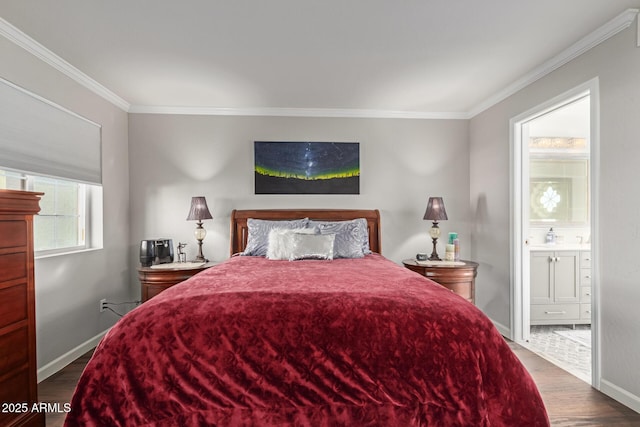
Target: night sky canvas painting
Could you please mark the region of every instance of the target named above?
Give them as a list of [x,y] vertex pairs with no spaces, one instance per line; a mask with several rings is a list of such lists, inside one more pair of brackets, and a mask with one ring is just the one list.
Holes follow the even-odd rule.
[[255,194],[359,194],[360,167],[359,162],[359,142],[268,142],[256,141],[254,145],[255,159]]

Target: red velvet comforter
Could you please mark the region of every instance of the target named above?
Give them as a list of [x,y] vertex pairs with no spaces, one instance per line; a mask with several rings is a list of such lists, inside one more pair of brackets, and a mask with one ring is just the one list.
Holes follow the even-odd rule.
[[468,302],[433,282],[374,254],[363,259],[323,261],[275,261],[254,257],[236,257],[178,284],[129,313],[109,331],[98,347],[79,381],[65,425],[70,426],[403,426],[549,426],[548,419],[535,384],[488,318]]

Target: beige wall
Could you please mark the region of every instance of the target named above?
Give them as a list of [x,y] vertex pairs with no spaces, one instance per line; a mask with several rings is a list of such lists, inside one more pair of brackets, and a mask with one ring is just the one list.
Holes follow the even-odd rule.
[[585,82],[598,77],[600,86],[600,152],[592,152],[592,159],[599,163],[599,189],[595,188],[599,201],[597,223],[600,236],[593,236],[593,242],[599,254],[597,269],[599,273],[600,307],[602,349],[601,360],[602,390],[640,409],[640,372],[636,360],[640,352],[640,317],[638,313],[640,294],[637,241],[640,204],[635,187],[640,179],[638,164],[640,157],[640,129],[637,124],[640,113],[640,51],[636,46],[636,25],[627,29],[526,88],[473,118],[470,123],[470,184],[472,227],[472,257],[480,262],[477,290],[477,304],[494,320],[509,327],[510,294],[509,255],[510,173],[509,120],[514,117]]
[[129,198],[127,114],[52,68],[4,38],[0,36],[0,76],[30,91],[102,125],[102,157],[104,212],[104,249],[84,253],[37,259],[35,265],[36,291],[36,316],[38,368],[45,366],[101,333],[118,320],[111,312],[99,313],[98,302],[101,298],[118,301],[131,300],[133,293],[129,278]]
[[[426,231],[432,225],[422,219],[429,196],[442,195],[450,218],[440,224],[443,232],[456,231],[460,234],[463,256],[469,254],[468,165],[468,122],[463,120],[374,119],[194,116],[131,114],[130,119],[130,161],[132,220],[131,246],[135,249],[141,239],[165,237],[188,243],[187,250],[189,257],[194,256],[197,246],[192,234],[196,224],[186,221],[191,196],[205,195],[214,218],[204,223],[208,233],[204,243],[204,254],[210,258],[220,260],[229,256],[229,218],[232,209],[257,208],[374,208],[382,210],[383,254],[397,262],[421,252],[431,252],[431,244]],[[274,141],[339,141],[360,143],[361,171],[361,195],[255,195],[253,185],[253,144],[255,140]],[[438,250],[444,254],[442,245]]]

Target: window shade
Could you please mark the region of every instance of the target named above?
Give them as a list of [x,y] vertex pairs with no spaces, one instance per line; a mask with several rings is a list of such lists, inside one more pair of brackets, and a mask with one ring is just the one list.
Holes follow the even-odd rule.
[[29,173],[56,177],[94,184],[101,184],[101,126],[0,78],[0,167],[8,168]]

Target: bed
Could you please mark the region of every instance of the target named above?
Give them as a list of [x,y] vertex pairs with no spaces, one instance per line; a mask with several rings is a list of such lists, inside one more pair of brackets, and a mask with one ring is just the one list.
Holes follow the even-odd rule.
[[[254,210],[232,212],[230,254],[239,254],[161,293],[123,317],[101,341],[79,380],[65,426],[386,426],[549,426],[547,414],[534,382],[487,317],[473,305],[434,282],[388,260],[380,254],[380,216],[377,210]],[[361,257],[324,259],[316,255],[293,261],[249,254],[257,221],[293,221],[306,218],[314,224],[358,221],[358,233],[366,229],[365,253]],[[301,231],[270,230],[269,251],[277,233],[318,242],[332,238],[337,251],[339,233],[324,233],[332,237],[300,237]]]

